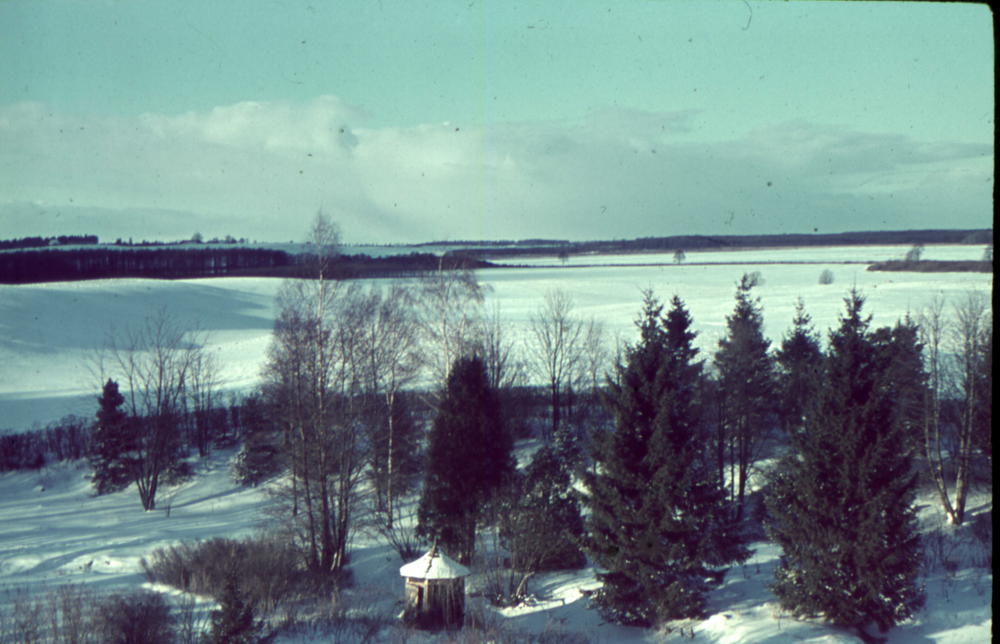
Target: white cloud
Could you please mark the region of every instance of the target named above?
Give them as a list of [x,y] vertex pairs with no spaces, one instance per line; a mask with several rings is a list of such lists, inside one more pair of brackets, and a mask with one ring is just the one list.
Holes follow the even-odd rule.
[[0,107],[0,222],[10,235],[51,234],[36,227],[65,225],[65,220],[24,217],[27,203],[38,202],[35,212],[73,213],[75,223],[104,237],[149,236],[145,230],[124,230],[130,225],[155,228],[162,236],[183,237],[195,232],[277,239],[301,238],[316,208],[322,207],[341,221],[347,241],[422,241],[438,239],[555,237],[577,239],[689,234],[768,233],[840,230],[893,227],[986,227],[992,219],[993,146],[916,141],[901,135],[874,134],[799,121],[764,126],[732,141],[701,142],[696,135],[697,112],[650,113],[609,109],[584,120],[478,124],[449,123],[405,128],[365,128],[363,112],[331,95],[303,103],[246,102],[178,115],[146,114],[133,118],[67,115],[35,102]]

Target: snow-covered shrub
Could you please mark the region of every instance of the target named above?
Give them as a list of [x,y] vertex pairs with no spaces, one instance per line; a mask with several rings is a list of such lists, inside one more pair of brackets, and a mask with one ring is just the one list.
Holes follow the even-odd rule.
[[993,548],[992,511],[988,513],[980,513],[974,519],[970,527],[973,548],[970,556],[972,564],[978,567],[987,568],[992,572],[992,552]]
[[170,607],[160,594],[144,590],[137,590],[126,594],[113,594],[100,601],[97,613],[97,623],[94,630],[98,640],[102,642],[127,642],[131,644],[171,644],[174,640],[172,625],[173,621]]
[[270,444],[256,441],[251,438],[246,441],[232,459],[230,467],[231,475],[234,482],[241,485],[255,487],[263,480],[279,471],[280,465],[277,448]]
[[258,536],[241,541],[217,537],[201,542],[183,542],[177,545],[155,550],[148,559],[143,558],[140,562],[149,581],[168,584],[182,591],[219,597],[223,591],[230,575],[235,571],[238,577],[239,588],[264,614],[273,611],[284,598],[297,591],[305,582],[297,554],[284,543],[266,536]]

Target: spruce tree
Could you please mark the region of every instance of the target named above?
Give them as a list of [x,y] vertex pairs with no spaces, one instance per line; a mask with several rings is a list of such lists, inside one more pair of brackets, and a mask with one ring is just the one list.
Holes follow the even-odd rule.
[[734,502],[735,512],[734,520],[738,522],[742,519],[746,486],[750,471],[765,441],[771,433],[776,419],[774,412],[777,401],[777,385],[773,359],[769,353],[770,343],[763,335],[763,317],[759,298],[752,297],[752,289],[756,281],[752,275],[744,274],[737,287],[735,311],[727,319],[726,335],[719,341],[719,349],[714,356],[719,375],[722,420],[716,446],[716,459],[720,482],[725,486],[728,472],[730,500]]
[[798,616],[822,616],[832,623],[857,629],[866,638],[865,627],[874,622],[882,632],[911,615],[923,604],[923,591],[917,584],[921,555],[914,505],[916,474],[911,471],[911,459],[905,426],[893,397],[887,362],[868,329],[870,318],[862,317],[863,296],[852,290],[839,328],[830,334],[830,349],[823,365],[823,382],[806,408],[805,431],[789,434],[793,451],[784,460],[766,501],[775,521],[769,527],[770,536],[784,551],[771,588],[783,606]]
[[110,379],[103,386],[102,394],[98,399],[99,409],[96,415],[97,423],[91,433],[88,445],[88,460],[94,472],[92,482],[99,495],[117,490],[126,485],[131,475],[127,454],[133,440],[129,433],[130,426],[128,416],[121,408],[125,400],[120,392],[118,383]]
[[797,301],[791,332],[783,338],[775,356],[779,368],[778,383],[780,398],[778,408],[786,432],[796,432],[802,429],[805,405],[812,397],[818,385],[823,356],[819,337],[813,329],[810,316],[806,313],[803,299]]
[[476,524],[481,510],[507,476],[515,470],[512,437],[506,432],[496,391],[489,384],[485,364],[478,356],[457,359],[449,373],[446,392],[430,434],[422,495],[418,506],[419,534],[424,538],[436,540],[446,553],[462,563],[470,563],[474,549]]
[[207,641],[211,644],[256,644],[259,640],[259,635],[262,629],[262,623],[254,619],[255,609],[254,603],[241,593],[238,586],[238,575],[231,571],[227,575],[222,591],[218,599],[220,608],[212,612],[210,636]]
[[711,567],[744,560],[748,555],[743,535],[730,523],[722,488],[704,462],[699,433],[702,363],[696,362],[691,319],[679,298],[674,297],[667,317],[661,317],[662,305],[647,291],[641,317],[636,323],[641,334],[638,344],[627,348],[624,362],[617,365],[617,380],[609,380],[607,403],[615,421],[615,432],[595,433],[593,458],[597,465],[594,471],[581,472],[588,493],[581,497],[588,509],[586,548],[601,571],[597,577],[604,583],[593,599],[604,619],[624,625],[649,626],[659,621],[701,615]]

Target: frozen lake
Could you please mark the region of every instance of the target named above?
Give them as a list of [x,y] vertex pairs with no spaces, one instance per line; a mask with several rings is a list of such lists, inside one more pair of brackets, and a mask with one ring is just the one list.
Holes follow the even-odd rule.
[[[845,263],[900,258],[909,247],[894,246],[689,253],[684,264],[675,265],[670,254],[657,266],[653,255],[607,257],[609,262],[639,264],[631,259],[641,257],[647,265],[581,267],[547,258],[548,266],[480,271],[479,280],[491,288],[490,298],[499,302],[503,317],[514,325],[515,333],[525,333],[530,314],[538,309],[546,292],[559,286],[572,296],[577,315],[603,319],[609,332],[631,342],[635,338],[633,322],[641,308],[642,290],[651,287],[664,303],[676,294],[684,300],[694,320],[703,355],[710,353],[725,330],[725,318],[732,310],[735,284],[744,271],[760,271],[764,281],[756,290],[763,304],[767,337],[776,343],[790,326],[797,298],[801,296],[819,332],[836,325],[846,292],[855,284],[867,298],[866,308],[875,326],[890,325],[910,312],[916,312],[938,294],[953,299],[970,289],[992,290],[992,273],[870,273],[865,264]],[[98,382],[87,366],[87,358],[101,342],[110,326],[138,322],[148,312],[164,305],[176,317],[193,320],[211,333],[209,345],[219,358],[225,388],[247,390],[257,382],[275,317],[274,297],[282,281],[262,277],[166,281],[144,280],[109,280],[13,286],[0,285],[0,430],[21,430],[72,414],[93,415]],[[926,259],[979,259],[983,247],[927,247]],[[818,276],[824,268],[832,271],[836,280],[830,285],[818,285]],[[809,264],[783,263],[813,261]]]

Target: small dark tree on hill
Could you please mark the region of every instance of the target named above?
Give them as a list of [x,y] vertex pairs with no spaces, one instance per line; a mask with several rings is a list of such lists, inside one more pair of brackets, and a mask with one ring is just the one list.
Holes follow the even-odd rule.
[[789,434],[794,452],[784,459],[766,502],[775,521],[769,528],[770,536],[784,551],[771,588],[782,605],[798,616],[823,616],[832,623],[855,628],[866,638],[865,628],[873,621],[882,632],[912,615],[924,602],[923,590],[916,584],[922,554],[914,506],[916,474],[911,471],[911,444],[892,391],[889,364],[868,328],[870,318],[861,317],[864,298],[852,290],[838,331],[831,332],[829,354],[824,362],[824,380],[806,410],[806,431]]
[[907,252],[904,258],[906,262],[920,262],[925,246],[921,243],[915,243]]
[[98,494],[104,494],[122,488],[128,481],[132,473],[125,457],[135,437],[130,436],[130,426],[128,416],[121,408],[126,401],[119,391],[118,383],[109,378],[103,387],[102,395],[98,397],[99,409],[97,413],[97,423],[91,433],[88,448],[88,459],[94,471],[92,482]]
[[695,616],[702,613],[710,568],[744,560],[748,555],[744,537],[734,526],[718,479],[704,463],[699,433],[701,415],[702,363],[696,362],[691,319],[678,297],[674,298],[666,318],[661,317],[662,306],[647,292],[642,316],[637,322],[641,336],[638,344],[625,350],[625,360],[617,365],[617,378],[609,380],[608,404],[615,419],[615,432],[595,433],[593,458],[597,466],[593,471],[581,472],[587,491],[582,500],[591,510],[587,523],[586,547],[597,566],[605,572],[597,574],[604,586],[596,593],[594,602],[605,619],[625,625],[649,626],[663,620]]
[[429,540],[437,540],[447,553],[462,563],[470,563],[474,549],[476,524],[480,511],[509,474],[514,471],[515,464],[512,454],[513,440],[505,430],[496,393],[489,385],[486,368],[480,357],[459,358],[450,369],[446,392],[430,434],[423,488],[418,510],[419,534]]

